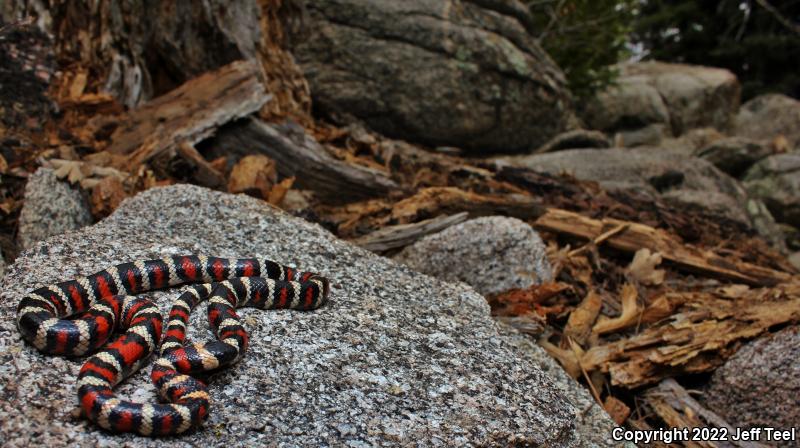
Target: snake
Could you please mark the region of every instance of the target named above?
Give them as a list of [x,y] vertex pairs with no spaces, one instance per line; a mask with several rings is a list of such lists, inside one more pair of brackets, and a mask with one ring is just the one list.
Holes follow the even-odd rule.
[[[50,355],[77,357],[92,354],[82,366],[77,377],[78,399],[83,416],[106,430],[116,433],[132,432],[147,436],[175,435],[199,428],[208,416],[210,401],[207,384],[201,379],[239,361],[245,353],[249,338],[235,309],[245,307],[252,307],[265,310],[288,309],[307,311],[319,308],[327,302],[330,281],[316,273],[300,271],[269,260],[250,258],[235,259],[194,255],[122,263],[92,274],[38,288],[23,297],[17,308],[17,326],[23,338],[41,352]],[[156,403],[140,403],[118,398],[113,389],[118,384],[138,370],[157,349],[159,353],[151,371],[151,378],[161,400]],[[191,344],[185,342],[189,317],[194,307],[206,301],[209,324],[217,339]],[[171,306],[162,342],[163,318],[154,301],[136,294],[186,284],[190,284]]]

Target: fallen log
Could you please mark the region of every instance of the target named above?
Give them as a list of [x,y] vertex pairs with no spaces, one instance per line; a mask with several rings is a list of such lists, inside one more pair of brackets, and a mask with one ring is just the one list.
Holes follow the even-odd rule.
[[463,212],[448,216],[443,215],[438,217],[410,224],[402,224],[386,227],[358,238],[351,240],[352,243],[373,252],[380,253],[393,249],[404,247],[413,243],[425,236],[431,234],[441,231],[448,227],[462,222],[466,220],[468,216],[467,212]]
[[334,157],[301,127],[290,123],[278,125],[267,123],[257,119],[249,119],[243,122],[233,124],[223,129],[212,139],[206,145],[213,156],[222,155],[237,157],[256,153],[265,155],[276,162],[278,173],[283,177],[296,177],[297,188],[313,190],[316,195],[328,202],[339,203],[385,195],[400,188],[390,177],[388,172],[360,165],[345,162]]
[[113,157],[115,167],[122,169],[136,167],[169,149],[174,149],[182,143],[193,145],[212,135],[219,126],[257,111],[271,98],[264,90],[260,66],[255,61],[235,61],[215,71],[206,73],[185,83],[179,87],[131,111],[119,120],[119,125],[112,134],[110,143],[106,149]]
[[389,199],[375,199],[334,206],[320,206],[314,209],[326,221],[337,228],[337,234],[341,237],[355,238],[373,231],[389,226],[410,224],[444,215],[453,215],[465,211],[470,218],[494,215],[506,215],[525,220],[534,219],[542,214],[543,210],[534,198],[526,194],[482,194],[453,187],[430,187],[421,189],[413,195],[396,202]]
[[788,281],[792,278],[791,274],[721,256],[709,251],[686,245],[667,232],[642,224],[608,218],[600,220],[586,217],[577,213],[551,207],[533,223],[535,228],[588,239],[593,239],[608,231],[621,226],[627,226],[622,230],[606,239],[605,244],[616,249],[633,253],[643,248],[660,253],[664,259],[671,262],[680,269],[698,273],[712,277],[757,286],[769,286]]

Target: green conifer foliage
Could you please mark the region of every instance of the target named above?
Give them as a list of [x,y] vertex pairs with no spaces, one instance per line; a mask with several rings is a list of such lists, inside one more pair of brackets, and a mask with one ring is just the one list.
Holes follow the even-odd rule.
[[[778,92],[800,99],[800,32],[800,0],[769,0],[765,2],[750,0],[641,0],[639,7],[639,12],[634,24],[633,40],[643,43],[648,52],[648,58],[666,61],[681,62],[727,68],[736,74],[742,84],[743,101],[761,93]],[[773,7],[775,11],[769,11],[763,4]]]

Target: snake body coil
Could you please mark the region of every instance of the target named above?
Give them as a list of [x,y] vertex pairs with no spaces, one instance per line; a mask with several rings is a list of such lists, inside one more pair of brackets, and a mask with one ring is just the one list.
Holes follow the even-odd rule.
[[[162,259],[124,263],[90,275],[36,289],[23,298],[18,307],[18,327],[23,337],[43,353],[64,356],[82,356],[102,348],[85,362],[78,376],[78,396],[84,415],[103,428],[116,432],[134,432],[149,436],[177,434],[199,427],[208,415],[209,397],[205,384],[192,376],[217,370],[237,362],[247,349],[248,337],[236,312],[237,308],[314,310],[326,302],[329,289],[328,280],[314,273],[297,271],[268,260],[223,258],[196,256],[176,256]],[[159,356],[151,372],[151,378],[165,403],[145,404],[122,400],[114,396],[113,387],[138,369],[157,348],[162,334],[162,316],[152,300],[131,295],[187,283],[204,283],[192,286],[177,299],[171,310]],[[217,339],[184,346],[187,323],[192,309],[202,301],[208,301],[208,319]],[[106,341],[115,330],[124,333],[106,346]]]

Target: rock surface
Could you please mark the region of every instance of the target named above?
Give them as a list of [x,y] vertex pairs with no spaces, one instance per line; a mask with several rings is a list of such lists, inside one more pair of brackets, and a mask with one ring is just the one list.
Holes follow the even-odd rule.
[[603,132],[581,129],[575,129],[560,134],[555,137],[534,151],[537,153],[552,152],[565,149],[590,148],[607,148],[611,146],[611,141]]
[[774,155],[764,159],[748,170],[743,179],[743,184],[751,196],[762,199],[777,221],[787,223],[796,227],[800,227],[800,152]]
[[[500,334],[516,348],[521,357],[526,359],[546,372],[553,380],[555,385],[572,405],[580,428],[580,433],[583,446],[601,447],[610,445],[607,436],[617,426],[603,409],[598,406],[588,390],[570,377],[558,363],[541,347],[531,340],[529,336],[522,334],[509,325],[502,323],[498,323]],[[633,443],[625,446],[634,447]]]
[[307,35],[297,39],[293,51],[309,82],[316,107],[322,112],[341,121],[362,120],[372,128],[386,135],[433,146],[453,146],[471,150],[521,151],[540,146],[555,135],[572,126],[574,120],[570,97],[561,71],[525,29],[531,18],[520,1],[452,0],[319,0],[306,2],[310,18]]
[[[759,427],[769,426],[789,430],[800,422],[800,337],[800,327],[795,326],[783,330],[773,335],[752,342],[743,347],[721,367],[715,371],[703,399],[706,406],[718,413],[734,426]],[[800,446],[797,442],[794,446]]]
[[477,218],[449,227],[442,231],[425,237],[398,253],[394,259],[420,272],[448,281],[463,281],[485,295],[494,294],[517,288],[523,288],[549,281],[553,275],[546,254],[546,247],[537,233],[526,223],[518,219],[499,216]]
[[23,248],[29,248],[36,242],[50,237],[83,227],[91,223],[92,219],[87,202],[80,192],[57,178],[52,170],[44,168],[40,168],[29,177],[25,188],[23,208],[20,213],[18,239]]
[[781,136],[787,138],[789,145],[789,149],[800,149],[800,101],[784,95],[776,94],[769,94],[756,97],[742,105],[736,118],[736,126],[735,131],[736,135],[758,140],[771,140]]
[[[356,446],[397,445],[445,446],[449,444],[583,446],[574,410],[544,372],[516,354],[512,345],[499,335],[484,299],[468,286],[441,282],[344,243],[317,226],[279,212],[250,197],[221,194],[190,185],[151,189],[125,202],[109,218],[89,228],[50,239],[23,253],[10,268],[0,291],[0,397],[0,436],[6,445],[162,446],[157,440],[124,435],[113,436],[71,415],[76,405],[74,382],[81,361],[41,355],[21,340],[14,323],[15,307],[21,295],[37,286],[90,273],[120,262],[187,253],[201,253],[225,256],[260,256],[321,273],[332,279],[331,303],[316,312],[241,310],[251,337],[251,346],[241,363],[214,376],[210,388],[213,403],[209,419],[200,432],[169,440],[173,446],[342,445]],[[120,395],[145,401],[155,399],[145,368],[119,388]],[[191,318],[189,338],[206,339],[207,321],[200,311]],[[172,290],[151,294],[165,313],[178,292]]]
[[597,181],[603,187],[610,190],[633,190],[645,195],[684,206],[699,206],[716,214],[746,225],[751,225],[747,212],[747,194],[737,182],[706,161],[664,148],[645,148],[627,149],[591,149],[569,150],[537,155],[498,158],[498,163],[517,165],[554,174],[569,173],[580,179]]
[[620,75],[617,85],[599,93],[587,106],[583,118],[591,128],[610,132],[629,131],[655,124],[664,124],[666,135],[679,135],[693,128],[712,126],[722,130],[730,128],[739,103],[740,86],[735,76],[727,70],[708,67],[656,62],[620,64]]
[[707,146],[696,151],[695,155],[708,161],[724,172],[734,177],[738,178],[742,176],[748,168],[760,160],[772,154],[771,148],[757,141],[740,137],[727,137],[713,142]]

